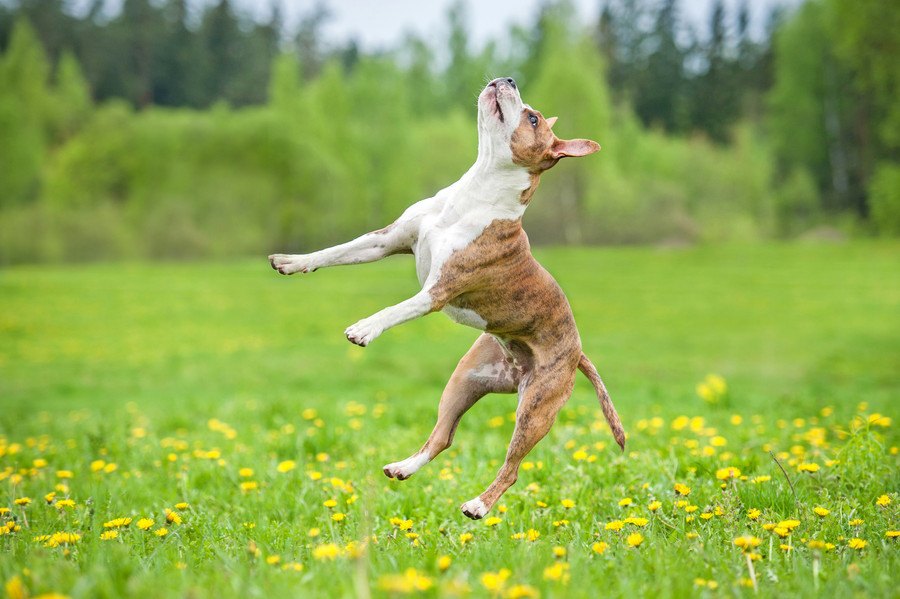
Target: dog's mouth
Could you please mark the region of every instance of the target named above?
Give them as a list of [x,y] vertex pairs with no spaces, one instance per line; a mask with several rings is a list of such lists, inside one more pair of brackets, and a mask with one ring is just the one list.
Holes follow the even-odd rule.
[[495,94],[494,105],[498,117],[500,122],[504,123],[505,121],[501,105],[499,99],[499,94]]

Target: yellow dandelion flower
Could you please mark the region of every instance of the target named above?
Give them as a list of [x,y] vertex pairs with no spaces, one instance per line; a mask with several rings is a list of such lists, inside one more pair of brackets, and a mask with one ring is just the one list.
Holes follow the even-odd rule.
[[282,558],[278,555],[271,555],[266,557],[266,563],[270,565],[276,565],[280,563]]
[[331,519],[336,522],[342,522],[346,517],[347,516],[343,513],[339,512],[334,512],[336,513],[332,514]]
[[820,517],[824,517],[830,514],[829,510],[823,507],[819,506],[818,506],[813,509],[813,511],[816,515]]
[[145,531],[150,529],[154,524],[154,520],[147,518],[142,518],[137,521],[136,526],[140,529]]
[[127,527],[132,522],[132,518],[128,517],[124,517],[122,518],[118,518],[108,521],[103,524],[104,528],[116,528]]
[[313,551],[313,557],[318,560],[323,561],[331,561],[339,557],[342,551],[340,547],[333,543],[329,543],[316,546]]
[[320,529],[316,527],[310,529],[307,533],[309,537],[314,538],[320,535]]
[[166,522],[173,524],[182,524],[182,519],[180,515],[172,510],[167,509],[165,510],[166,516]]
[[807,463],[803,462],[805,463],[800,463],[797,467],[798,472],[806,472],[813,473],[818,472],[820,468],[819,464],[815,463]]
[[321,479],[323,476],[322,472],[312,470],[314,471],[311,471],[307,472],[307,476],[313,481],[317,481]]
[[558,520],[553,522],[553,526],[556,527],[563,527],[568,525],[569,521],[565,519],[561,519],[563,520]]
[[538,590],[531,586],[526,584],[517,584],[510,587],[505,594],[506,599],[538,599],[540,595]]
[[639,533],[635,532],[630,534],[626,538],[626,544],[630,547],[639,547],[644,540],[644,536]]
[[858,538],[853,538],[848,542],[848,546],[853,549],[860,550],[864,549],[868,544],[868,542],[862,539]]
[[552,550],[553,556],[556,558],[563,558],[567,555],[567,551],[565,547],[559,546],[555,546]]
[[525,539],[529,542],[535,542],[540,536],[540,532],[534,529],[529,529],[525,534]]
[[252,491],[259,490],[259,483],[256,481],[245,481],[240,483],[240,490],[245,493]]
[[238,473],[240,477],[247,478],[252,477],[254,474],[254,468],[244,467],[239,469]]
[[699,508],[699,506],[695,505],[688,505],[684,507],[684,511],[689,514],[696,512]]
[[493,527],[502,522],[502,519],[498,517],[490,517],[485,520],[484,524],[489,527]]
[[459,536],[459,540],[462,546],[469,542],[473,540],[473,535],[474,534],[466,532],[468,533],[461,533]]
[[116,539],[119,535],[118,531],[114,530],[104,531],[100,536],[100,539],[104,541]]
[[536,506],[540,508],[545,508],[549,505],[543,501],[539,500],[537,501],[536,502]]
[[629,506],[633,504],[633,502],[632,498],[628,497],[621,499],[617,504],[621,507],[625,507]]
[[336,507],[337,503],[338,502],[334,499],[329,499],[325,501],[324,500],[323,505],[328,508],[332,508]]
[[610,522],[605,525],[605,530],[620,531],[624,526],[624,521],[615,520]]
[[54,501],[56,496],[56,492],[48,492],[44,497],[45,502],[48,504],[52,504]]
[[681,483],[675,483],[674,488],[675,493],[682,496],[688,496],[692,492],[691,488]]
[[450,556],[446,555],[443,555],[438,558],[437,563],[437,567],[441,572],[445,572],[452,564],[452,560]]
[[589,455],[585,449],[579,449],[572,454],[573,459],[577,461],[582,461],[588,459]]
[[900,537],[900,530],[887,530],[885,534],[886,539],[887,538],[894,539]]
[[291,471],[296,468],[296,462],[293,460],[286,460],[279,463],[276,470],[280,473],[286,473]]
[[55,502],[55,506],[59,509],[65,508],[74,509],[76,505],[74,500],[70,499],[63,499]]
[[740,548],[745,552],[757,547],[763,542],[758,537],[747,535],[744,536],[738,537],[733,540],[734,545]]
[[501,589],[511,574],[510,570],[504,568],[496,572],[486,572],[481,575],[480,580],[481,583],[488,591],[495,592]]
[[715,475],[718,480],[727,480],[742,476],[741,475],[741,471],[737,468],[733,467],[725,467],[717,470]]
[[169,532],[167,528],[162,527],[155,530],[153,534],[161,538],[166,536]]
[[891,503],[891,499],[888,494],[884,494],[879,496],[875,503],[881,507],[888,507]]
[[543,576],[545,580],[562,582],[564,584],[568,583],[570,577],[569,570],[569,564],[565,562],[560,561],[543,570]]
[[747,513],[747,517],[751,520],[757,520],[761,514],[760,510],[755,508],[751,508]]
[[662,507],[662,503],[659,501],[653,501],[648,505],[648,509],[652,512],[656,511]]
[[848,524],[851,526],[860,526],[864,524],[864,520],[859,518],[854,519],[850,520]]
[[604,542],[595,542],[591,547],[592,551],[598,554],[603,554],[608,548],[608,544]]
[[64,479],[69,479],[73,478],[74,475],[72,471],[68,470],[58,470],[56,473],[57,478]]
[[641,517],[629,517],[624,520],[625,523],[634,525],[640,527],[645,527],[648,523],[648,519]]
[[21,497],[14,500],[14,504],[18,506],[27,506],[32,502],[31,498],[27,497]]

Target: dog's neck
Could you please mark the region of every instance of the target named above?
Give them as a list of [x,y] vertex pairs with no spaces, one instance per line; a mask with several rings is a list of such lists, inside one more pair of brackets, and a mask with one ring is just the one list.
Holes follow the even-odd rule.
[[463,176],[452,187],[453,193],[448,203],[456,213],[464,213],[477,210],[489,212],[502,219],[521,219],[540,176],[530,173],[527,169],[512,163],[510,151],[479,139],[479,151],[475,162]]

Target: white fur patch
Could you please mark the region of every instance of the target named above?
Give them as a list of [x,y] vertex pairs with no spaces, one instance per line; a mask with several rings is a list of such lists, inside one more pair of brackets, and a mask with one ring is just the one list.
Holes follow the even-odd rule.
[[430,461],[429,456],[425,453],[418,453],[404,460],[386,465],[383,468],[384,473],[391,478],[396,478],[403,480],[409,477]]
[[450,305],[446,305],[442,311],[450,317],[456,323],[472,327],[484,331],[487,325],[487,321],[482,318],[478,313],[473,310],[465,308],[460,308]]
[[466,516],[473,519],[481,519],[489,511],[479,496],[464,503],[461,507],[461,509]]

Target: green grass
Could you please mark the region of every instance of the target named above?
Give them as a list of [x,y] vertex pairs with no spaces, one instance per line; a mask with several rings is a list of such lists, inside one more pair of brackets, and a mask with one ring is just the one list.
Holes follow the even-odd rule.
[[[347,325],[415,292],[415,280],[409,258],[319,272],[302,278],[280,278],[261,260],[232,263],[15,268],[0,273],[0,490],[20,530],[0,536],[0,582],[18,581],[34,595],[54,591],[73,596],[383,596],[389,586],[429,580],[424,594],[487,596],[483,574],[510,570],[498,594],[533,591],[544,597],[753,595],[747,561],[732,539],[749,533],[761,540],[753,570],[760,595],[893,596],[900,543],[884,535],[900,528],[897,411],[900,389],[900,245],[857,242],[837,245],[781,245],[685,249],[567,249],[539,251],[538,256],[568,292],[588,355],[597,363],[629,434],[627,453],[617,452],[587,381],[582,379],[551,433],[527,459],[531,465],[491,514],[503,520],[494,526],[465,519],[457,506],[483,490],[498,469],[512,430],[513,396],[487,396],[464,417],[453,447],[407,482],[388,481],[379,466],[415,452],[431,430],[441,388],[477,333],[436,314],[391,330],[364,350],[348,344],[341,333]],[[697,397],[696,387],[710,372],[726,377],[729,392],[713,406]],[[183,501],[190,504],[163,539],[151,533],[164,524],[165,510]],[[77,532],[82,538],[70,546],[49,547],[34,538],[57,532]],[[762,527],[791,517],[802,524],[783,540]],[[115,540],[100,541],[104,521],[133,517]],[[648,518],[647,526],[606,531],[606,523],[632,516]],[[733,465],[749,478],[721,486],[715,471]],[[676,505],[675,482],[689,486],[693,514]],[[335,560],[316,559],[314,550],[332,542],[341,552]],[[57,487],[55,502],[70,496],[75,508],[57,508],[42,498]],[[389,521],[410,518],[418,545]],[[895,422],[854,426],[875,412]],[[645,538],[639,548],[628,548],[625,539],[636,530]],[[778,454],[795,488],[793,492],[768,450]],[[535,542],[510,538],[531,528],[541,534]],[[156,521],[149,533],[135,528],[142,516]],[[117,465],[113,472],[91,470],[96,460]],[[833,550],[810,549],[809,539],[833,543]],[[851,537],[869,542],[861,551],[847,546]],[[817,463],[818,473],[798,472],[801,463]],[[453,561],[445,573],[435,565],[441,555]],[[296,469],[278,472],[285,460],[296,461]],[[812,514],[817,505],[831,510],[824,518]],[[884,508],[874,503],[884,493],[892,502]],[[746,516],[752,507],[763,513],[755,522]],[[601,555],[591,549],[599,541],[609,546]],[[33,499],[27,507],[14,505],[20,496]],[[416,576],[394,580],[412,567]],[[260,488],[242,492],[241,481]]]

